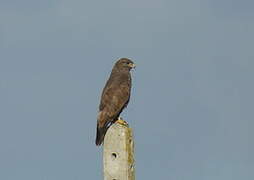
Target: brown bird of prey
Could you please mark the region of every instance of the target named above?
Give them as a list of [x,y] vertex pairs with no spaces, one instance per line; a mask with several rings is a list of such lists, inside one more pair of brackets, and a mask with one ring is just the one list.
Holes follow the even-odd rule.
[[108,128],[114,123],[118,120],[121,121],[119,117],[124,108],[127,106],[130,98],[131,88],[131,77],[130,70],[135,67],[135,65],[130,59],[124,58],[120,58],[115,64],[113,68],[109,78],[103,90],[99,107],[99,110],[97,118],[97,127],[96,142],[95,142],[97,146],[101,145],[104,139],[104,137]]

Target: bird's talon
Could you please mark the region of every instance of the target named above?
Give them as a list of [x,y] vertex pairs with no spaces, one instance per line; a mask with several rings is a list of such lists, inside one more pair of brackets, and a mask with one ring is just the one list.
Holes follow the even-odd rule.
[[128,126],[128,123],[125,121],[120,117],[121,118],[117,118],[119,119],[115,122],[124,126]]

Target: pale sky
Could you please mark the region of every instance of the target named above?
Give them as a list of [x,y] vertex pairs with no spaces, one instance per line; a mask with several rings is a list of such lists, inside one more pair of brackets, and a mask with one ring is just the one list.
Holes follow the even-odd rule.
[[254,180],[254,136],[253,127],[254,85],[253,81],[254,73],[254,1],[248,0],[155,0],[109,0],[105,1],[71,0],[46,0],[42,1],[28,0],[0,0],[0,151],[0,180],[69,180],[102,179],[102,149],[95,146],[96,119],[101,91],[115,61],[121,57],[131,58],[138,66],[133,73],[133,86],[131,100],[127,109],[121,115],[134,129],[136,170],[136,179],[191,180]]

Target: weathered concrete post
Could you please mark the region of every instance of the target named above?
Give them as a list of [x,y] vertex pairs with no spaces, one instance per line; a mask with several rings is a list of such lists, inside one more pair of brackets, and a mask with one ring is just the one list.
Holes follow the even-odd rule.
[[104,180],[135,180],[134,157],[134,147],[133,136],[131,128],[128,127],[128,125],[123,125],[116,122],[108,129],[104,139],[103,152],[103,160],[104,176]]

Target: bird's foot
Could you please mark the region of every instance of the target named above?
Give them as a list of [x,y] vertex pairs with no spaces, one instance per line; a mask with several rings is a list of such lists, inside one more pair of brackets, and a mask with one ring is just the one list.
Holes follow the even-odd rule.
[[118,117],[117,121],[115,122],[124,126],[127,126],[128,128],[128,123],[125,121],[120,117]]

